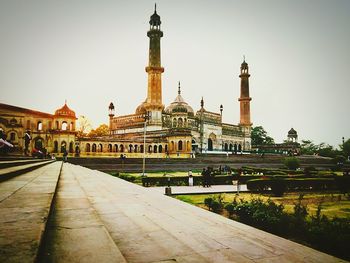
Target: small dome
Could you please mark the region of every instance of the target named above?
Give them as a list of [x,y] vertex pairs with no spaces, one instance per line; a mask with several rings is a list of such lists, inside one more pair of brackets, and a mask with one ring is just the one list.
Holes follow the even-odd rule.
[[150,22],[149,22],[151,26],[160,26],[161,22],[160,17],[157,13],[156,10],[156,6],[155,4],[155,9],[154,13],[150,18]]
[[55,116],[62,116],[67,117],[76,118],[75,112],[68,107],[66,103],[65,103],[63,107],[59,109],[58,108],[55,112]]
[[145,108],[145,102],[141,103],[136,109],[136,114],[145,114],[147,112]]
[[296,135],[297,133],[297,131],[296,131],[292,128],[288,131],[288,135]]
[[181,95],[180,84],[179,82],[178,93],[178,94],[174,101],[174,102],[171,103],[165,110],[166,113],[182,113],[180,112],[191,114],[189,115],[194,115],[194,111],[193,111],[192,107],[187,104]]

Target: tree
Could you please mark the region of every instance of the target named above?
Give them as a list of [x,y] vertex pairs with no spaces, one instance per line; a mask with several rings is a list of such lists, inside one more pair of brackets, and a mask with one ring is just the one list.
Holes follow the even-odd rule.
[[301,147],[301,153],[303,154],[307,154],[311,155],[313,154],[317,154],[324,157],[329,157],[333,158],[340,154],[339,150],[332,148],[334,147],[330,145],[325,143],[315,144],[310,140],[302,140]]
[[78,119],[78,132],[77,136],[80,137],[88,136],[86,135],[91,131],[92,127],[90,120],[84,116],[79,116]]
[[98,128],[97,127],[95,131],[94,129],[89,132],[88,137],[97,137],[106,136],[110,134],[109,127],[107,124],[101,124]]
[[255,126],[257,127],[253,127],[251,131],[251,135],[252,145],[268,145],[273,144],[275,143],[273,138],[267,135],[267,133],[262,126]]
[[346,141],[341,145],[340,146],[340,147],[344,154],[347,159],[349,155],[350,157],[350,139],[349,139]]

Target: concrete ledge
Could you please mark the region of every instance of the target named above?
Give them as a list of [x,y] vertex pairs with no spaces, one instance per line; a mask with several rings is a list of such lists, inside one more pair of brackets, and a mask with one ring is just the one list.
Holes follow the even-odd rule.
[[50,163],[55,162],[52,160],[42,160],[38,161],[30,162],[29,164],[19,165],[15,162],[11,163],[12,166],[6,168],[0,169],[0,182],[2,182],[7,180],[13,177],[33,170],[43,166]]

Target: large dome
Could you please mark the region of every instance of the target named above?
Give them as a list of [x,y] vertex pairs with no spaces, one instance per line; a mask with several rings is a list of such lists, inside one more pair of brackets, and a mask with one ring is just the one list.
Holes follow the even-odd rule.
[[181,91],[180,84],[179,82],[178,93],[178,94],[174,101],[167,107],[166,106],[165,112],[168,113],[187,113],[191,115],[194,115],[194,112],[191,106],[187,104],[181,95]]
[[58,108],[55,112],[55,116],[65,117],[76,118],[75,112],[68,107],[66,103],[65,102],[64,106],[59,109]]

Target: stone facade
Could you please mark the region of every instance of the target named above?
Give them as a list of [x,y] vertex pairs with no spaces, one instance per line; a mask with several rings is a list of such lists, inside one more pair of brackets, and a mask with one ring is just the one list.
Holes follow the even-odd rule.
[[7,141],[14,145],[12,152],[23,153],[25,148],[25,133],[29,134],[30,138],[28,153],[29,155],[34,149],[41,150],[46,149],[47,152],[54,153],[59,155],[65,150],[72,154],[75,152],[76,130],[75,132],[76,122],[76,118],[75,114],[66,104],[61,108],[57,110],[52,114],[42,112],[14,106],[0,103],[0,127]]

